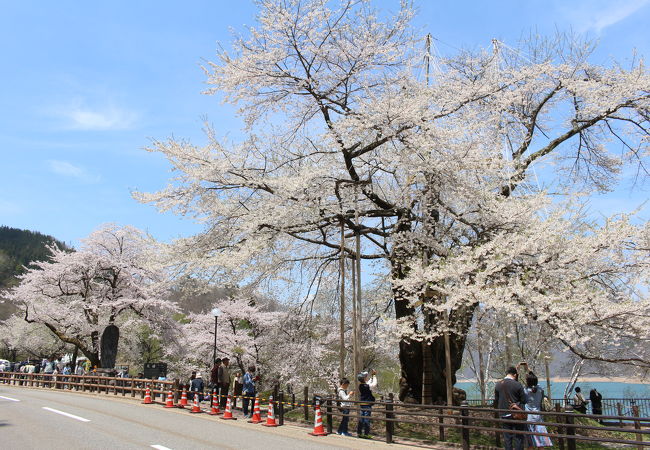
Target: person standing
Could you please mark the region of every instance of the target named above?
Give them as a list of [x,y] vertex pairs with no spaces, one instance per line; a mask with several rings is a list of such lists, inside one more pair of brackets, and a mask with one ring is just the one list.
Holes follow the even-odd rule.
[[253,411],[249,412],[249,403],[251,405],[256,393],[256,384],[257,378],[255,374],[256,370],[255,366],[251,365],[246,372],[243,377],[243,384],[242,388],[243,400],[242,398],[243,406],[243,412],[245,417],[252,417],[252,412]]
[[354,391],[348,391],[349,386],[350,382],[347,378],[343,378],[340,383],[340,385],[337,394],[338,398],[343,401],[340,402],[340,411],[343,415],[339,426],[337,432],[337,434],[345,436],[351,436],[348,430],[350,408],[351,404],[348,400],[354,395]]
[[218,389],[218,374],[219,368],[222,362],[221,358],[216,358],[210,374],[210,387],[213,389]]
[[[516,368],[511,366],[507,369],[505,378],[497,383],[495,387],[494,400],[494,409],[503,410],[498,413],[502,419],[506,419],[513,420],[513,413],[511,413],[511,406],[519,409],[523,409],[525,401],[525,394],[522,385],[517,381],[518,377],[518,373]],[[509,431],[526,431],[525,424],[512,423],[507,421],[502,423],[504,431],[504,445],[506,450],[523,450],[524,446],[524,434],[512,433]]]
[[222,363],[218,370],[218,381],[220,392],[220,409],[226,409],[227,400],[230,384],[230,378],[229,359],[230,358],[226,357],[222,359]]
[[[544,390],[538,386],[538,377],[531,371],[529,371],[526,380],[526,387],[524,391],[526,397],[525,410],[534,413],[527,416],[527,421],[532,423],[528,425],[528,431],[539,433],[547,433],[547,428],[543,425],[535,425],[534,423],[543,422],[543,417],[539,413],[542,409],[542,403],[544,396]],[[526,439],[528,443],[528,449],[543,447],[551,447],[553,444],[548,436],[528,435]]]
[[579,387],[575,387],[574,406],[573,404],[574,410],[575,410],[583,414],[586,414],[587,404],[587,400],[585,400],[581,392],[581,388]]
[[373,370],[369,379],[369,372],[363,372],[358,375],[359,387],[359,400],[362,402],[369,402],[367,403],[360,403],[361,414],[357,426],[357,436],[361,438],[371,438],[370,433],[370,420],[372,404],[375,400],[371,390],[373,388],[377,385],[376,371]]
[[598,390],[594,388],[590,390],[590,396],[589,394],[591,404],[592,414],[595,415],[602,415],[602,394],[597,391]]
[[205,386],[200,372],[197,372],[195,378],[191,380],[190,389],[192,393],[192,400],[194,399],[194,395],[198,395],[198,402],[203,401],[203,393]]

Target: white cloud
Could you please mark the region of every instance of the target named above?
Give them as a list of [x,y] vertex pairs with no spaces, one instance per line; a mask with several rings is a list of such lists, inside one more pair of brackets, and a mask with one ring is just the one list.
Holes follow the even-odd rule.
[[76,178],[85,182],[98,182],[101,178],[97,175],[93,175],[83,168],[66,161],[54,160],[49,160],[48,164],[51,171],[56,174],[68,177]]
[[560,8],[569,21],[574,25],[579,32],[592,31],[599,33],[606,28],[616,24],[626,19],[650,3],[650,0],[585,0],[587,1],[566,2],[562,2]]
[[120,130],[132,128],[137,123],[138,117],[137,113],[112,104],[96,107],[89,106],[84,102],[79,100],[75,100],[66,105],[55,108],[51,110],[52,114],[62,119],[64,128],[76,130]]

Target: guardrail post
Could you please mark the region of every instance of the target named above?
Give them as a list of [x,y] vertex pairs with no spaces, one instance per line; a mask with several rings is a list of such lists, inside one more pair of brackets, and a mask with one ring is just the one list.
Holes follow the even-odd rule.
[[304,402],[303,406],[304,410],[304,417],[305,421],[309,422],[309,409],[308,405],[309,401],[308,393],[309,395],[309,390],[308,386],[304,386]]
[[438,417],[439,427],[439,441],[443,442],[446,441],[445,430],[444,423],[444,419],[443,414],[444,416],[444,410],[442,409],[437,409],[437,411],[440,416]]
[[296,408],[296,398],[295,393],[292,393],[292,402],[290,410],[292,410]]
[[[639,406],[635,405],[632,405],[632,413],[633,417],[637,418],[640,416],[639,411]],[[641,429],[641,425],[639,420],[634,420],[634,426],[635,430],[639,430]],[[637,433],[636,436],[636,440],[639,441],[643,442],[644,438],[643,434]],[[645,446],[642,444],[640,444],[636,447],[640,450],[643,450]]]
[[327,397],[326,402],[326,412],[327,432],[328,434],[332,434],[333,423],[332,408],[332,399]]
[[470,446],[470,434],[468,426],[469,426],[469,421],[468,416],[469,412],[467,408],[468,408],[468,404],[466,401],[462,401],[460,406],[461,406],[460,412],[461,414],[461,424],[464,426],[461,430],[462,442],[462,446],[463,450],[469,450]]
[[393,443],[393,429],[394,423],[388,419],[394,419],[394,414],[392,413],[393,409],[393,405],[394,399],[393,393],[388,393],[388,399],[385,405],[386,413],[386,443]]
[[135,379],[133,378],[131,378],[130,383],[131,393],[131,397],[135,398]]
[[[571,425],[574,425],[574,418],[573,414],[566,414],[566,425],[567,423],[566,433],[569,437],[567,439],[567,444],[568,450],[576,450],[576,441],[575,437],[575,428]],[[570,405],[566,407],[566,413],[573,413],[573,409]]]
[[[279,419],[279,425],[282,426],[284,425],[284,411],[285,413],[284,405],[285,399],[284,392],[280,391],[278,395],[278,407],[279,411],[278,415]],[[250,402],[251,406],[253,406],[253,402]]]

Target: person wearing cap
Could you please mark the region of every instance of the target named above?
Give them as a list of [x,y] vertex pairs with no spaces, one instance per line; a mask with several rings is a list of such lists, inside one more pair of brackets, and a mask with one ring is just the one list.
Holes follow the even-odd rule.
[[229,391],[230,383],[230,379],[229,358],[227,357],[222,358],[222,363],[220,367],[219,365],[218,372],[217,381],[219,386],[220,392],[220,405],[221,409],[225,409],[227,401],[227,396]]
[[367,372],[363,372],[358,375],[359,387],[359,400],[363,403],[360,403],[360,416],[357,426],[357,436],[360,438],[370,438],[370,420],[372,404],[375,400],[375,398],[372,393],[371,389],[377,386],[376,370],[372,370],[371,375]]
[[195,379],[192,380],[190,389],[192,393],[192,400],[194,395],[198,395],[199,397],[199,401],[203,401],[204,382],[202,378],[201,372],[197,372],[196,375]]

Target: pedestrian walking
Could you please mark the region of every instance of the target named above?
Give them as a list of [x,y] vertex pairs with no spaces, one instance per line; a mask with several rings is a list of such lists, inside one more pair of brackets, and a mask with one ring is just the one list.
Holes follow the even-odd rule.
[[[499,414],[502,419],[516,420],[511,411],[523,410],[525,402],[525,394],[522,386],[518,381],[518,372],[516,368],[511,366],[507,369],[505,378],[498,382],[495,387],[494,402],[494,408],[501,410]],[[513,433],[510,431],[526,431],[526,426],[522,424],[506,421],[501,423],[504,430],[504,445],[506,450],[523,450],[524,446],[524,434]]]
[[243,377],[243,385],[242,389],[243,399],[243,412],[245,417],[252,417],[252,411],[249,412],[249,403],[251,406],[256,393],[256,383],[258,379],[255,373],[257,368],[251,364],[246,372]]
[[343,378],[340,382],[337,394],[338,399],[342,400],[339,404],[339,409],[343,416],[341,420],[340,424],[337,430],[337,434],[345,436],[351,436],[348,430],[350,416],[349,416],[351,404],[349,401],[354,394],[354,391],[350,391],[348,390],[350,383],[349,379]]
[[357,426],[357,437],[370,439],[370,420],[372,405],[372,403],[376,400],[372,393],[372,388],[376,387],[377,384],[376,371],[372,370],[370,375],[368,372],[363,372],[358,375],[359,387],[359,400],[362,402],[370,402],[368,403],[360,403],[361,414]]
[[218,370],[218,381],[220,392],[220,408],[225,409],[227,401],[227,398],[230,386],[230,378],[229,359],[230,358],[226,357],[222,359],[222,363]]
[[[526,377],[526,387],[524,391],[526,397],[525,410],[533,413],[527,415],[527,421],[532,423],[528,425],[528,430],[532,432],[541,433],[547,433],[547,429],[544,425],[534,424],[535,423],[543,422],[543,417],[539,413],[542,409],[542,403],[544,396],[544,390],[538,386],[538,378],[531,370]],[[553,444],[548,436],[528,435],[526,438],[528,444],[528,448],[531,449],[542,447],[552,447]]]

